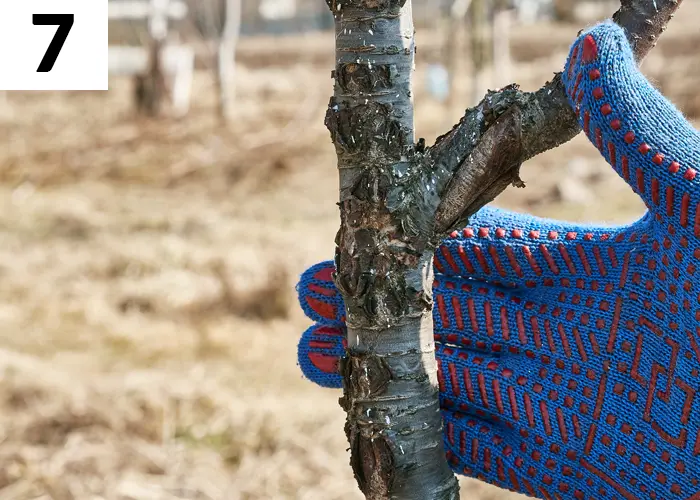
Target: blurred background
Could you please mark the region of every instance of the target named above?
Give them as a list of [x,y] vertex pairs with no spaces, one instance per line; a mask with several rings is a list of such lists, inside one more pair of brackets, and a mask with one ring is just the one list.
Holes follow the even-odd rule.
[[[191,0],[186,2],[113,0],[110,15],[110,88],[109,92],[0,93],[0,500],[361,499],[350,471],[338,393],[305,382],[296,365],[296,342],[309,323],[295,303],[295,279],[307,266],[332,257],[338,223],[335,154],[322,120],[332,89],[334,39],[332,19],[323,0]],[[540,0],[413,0],[418,43],[415,95],[417,137],[431,141],[450,126],[489,89],[515,81],[528,91],[537,89],[561,68],[578,30],[613,13],[615,2]],[[494,204],[539,215],[582,221],[628,222],[642,215],[643,206],[582,136],[525,164],[522,173],[527,189],[510,189]],[[698,2],[687,2],[643,67],[649,78],[693,120],[700,118]],[[462,480],[463,498],[478,500],[517,497],[471,480]]]

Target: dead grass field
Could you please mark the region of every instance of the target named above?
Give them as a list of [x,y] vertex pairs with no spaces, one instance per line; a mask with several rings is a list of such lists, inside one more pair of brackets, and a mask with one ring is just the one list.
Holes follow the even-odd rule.
[[[322,122],[331,87],[332,37],[326,34],[292,39],[246,41],[241,49],[236,118],[228,129],[220,128],[213,117],[213,91],[208,73],[197,74],[194,109],[185,120],[136,120],[129,109],[129,81],[114,81],[109,93],[10,93],[0,113],[0,500],[359,499],[349,466],[338,394],[303,381],[296,365],[296,340],[309,323],[295,305],[293,287],[297,275],[307,266],[333,255],[333,239],[337,226],[335,156]],[[642,205],[580,136],[568,145],[530,161],[522,171],[528,189],[510,189],[496,204],[541,215],[577,220],[626,222],[642,214]],[[700,117],[697,16],[682,13],[644,69],[689,115]],[[536,88],[561,66],[577,26],[518,28],[512,47],[519,60],[514,76],[527,90]],[[418,33],[428,48],[418,63],[416,103],[418,133],[430,141],[461,114],[429,99],[423,88],[425,64],[433,53],[430,33]],[[499,490],[465,479],[462,497],[477,500],[516,498]],[[461,75],[460,89],[468,96],[466,75]],[[287,52],[281,56],[272,52],[282,46]]]

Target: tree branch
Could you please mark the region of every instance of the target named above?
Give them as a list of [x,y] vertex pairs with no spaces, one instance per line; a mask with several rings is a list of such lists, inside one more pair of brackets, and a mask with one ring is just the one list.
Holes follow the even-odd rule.
[[[438,139],[427,155],[426,167],[430,169],[437,184],[448,186],[444,192],[435,220],[435,230],[439,234],[462,222],[481,207],[473,201],[478,198],[486,203],[492,200],[511,183],[509,179],[518,184],[517,167],[526,160],[569,141],[581,131],[576,116],[568,103],[560,72],[553,79],[536,92],[530,93],[520,92],[516,86],[509,86],[498,92],[490,92],[479,105],[468,110],[460,122],[447,134]],[[637,60],[640,63],[653,47],[683,0],[622,0],[621,7],[613,16],[613,20],[625,29]],[[492,148],[488,154],[472,155],[472,151],[484,138],[486,133],[498,117],[512,106],[517,106],[521,114],[520,118],[522,145],[517,156],[512,156],[507,162],[498,148]],[[479,175],[460,173],[465,172],[483,173],[493,164],[500,162],[511,165],[510,175],[499,174],[500,183],[478,183]],[[500,144],[509,139],[502,135],[496,142]],[[467,192],[473,195],[466,198],[462,195]],[[499,156],[492,159],[489,155]]]
[[668,24],[683,0],[655,0],[650,1],[630,0],[621,0],[621,7],[613,16],[613,20],[627,31],[627,36],[638,62],[641,62],[656,44],[660,35],[664,32]]
[[[436,220],[458,221],[463,212],[473,213],[490,201],[510,184],[518,180],[519,160],[522,156],[521,113],[518,105],[512,105],[486,131],[471,152],[465,163],[479,168],[458,169],[443,195],[443,200],[449,200],[440,204],[436,216]],[[480,190],[474,190],[472,186],[481,186]]]

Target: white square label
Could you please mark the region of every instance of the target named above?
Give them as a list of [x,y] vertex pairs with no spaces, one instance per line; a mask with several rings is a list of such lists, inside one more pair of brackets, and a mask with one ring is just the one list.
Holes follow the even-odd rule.
[[31,0],[9,1],[0,0],[0,90],[108,90],[108,0]]

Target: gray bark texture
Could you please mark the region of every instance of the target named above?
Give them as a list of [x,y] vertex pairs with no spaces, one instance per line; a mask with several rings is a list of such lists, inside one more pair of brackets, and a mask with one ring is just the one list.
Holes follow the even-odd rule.
[[[347,414],[345,430],[350,446],[350,461],[359,487],[368,499],[446,500],[459,498],[458,483],[445,461],[433,337],[432,306],[432,256],[435,247],[451,228],[457,227],[511,184],[522,185],[518,175],[520,165],[529,158],[568,141],[579,132],[577,121],[569,106],[559,74],[536,93],[521,92],[515,84],[490,93],[429,149],[422,140],[414,141],[411,83],[415,49],[410,0],[326,0],[336,19],[336,66],[332,73],[335,85],[325,119],[338,155],[341,226],[336,238],[337,248],[335,281],[345,300],[348,331],[348,349],[341,365],[345,385],[340,403]],[[613,19],[626,29],[639,61],[653,46],[682,0],[623,0]]]

